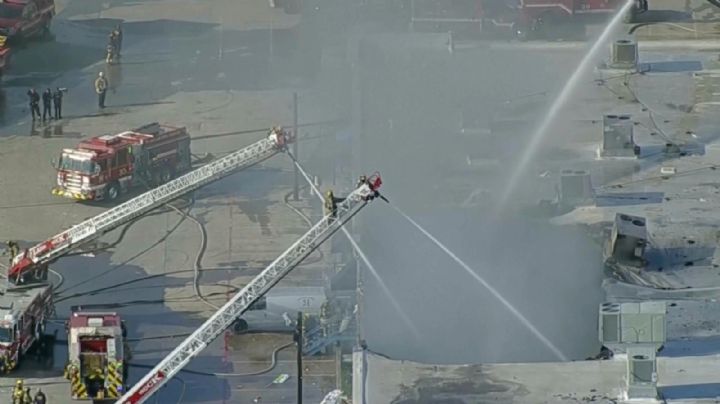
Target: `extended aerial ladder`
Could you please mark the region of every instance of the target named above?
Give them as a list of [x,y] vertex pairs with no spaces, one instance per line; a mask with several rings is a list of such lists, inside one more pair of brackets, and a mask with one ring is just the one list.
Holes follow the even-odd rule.
[[379,175],[375,174],[357,188],[298,240],[233,297],[127,392],[116,404],[141,404],[156,392],[227,328],[255,302],[267,292],[301,262],[372,200],[380,195],[378,191],[382,183]]
[[109,209],[66,230],[45,241],[23,251],[14,257],[8,273],[8,279],[17,284],[46,279],[48,264],[68,253],[74,248],[98,238],[121,225],[185,194],[240,170],[252,166],[265,160],[286,149],[286,145],[294,140],[293,134],[274,127],[268,136],[248,146],[209,163],[117,206]]

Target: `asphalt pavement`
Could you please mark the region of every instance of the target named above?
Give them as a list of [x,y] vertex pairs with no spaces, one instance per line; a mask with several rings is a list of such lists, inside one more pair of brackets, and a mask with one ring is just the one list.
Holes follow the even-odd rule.
[[[265,136],[264,128],[292,122],[292,92],[300,93],[301,123],[334,119],[337,113],[305,76],[285,67],[294,56],[291,29],[299,19],[268,7],[267,3],[242,4],[232,1],[193,1],[180,4],[168,1],[58,1],[58,14],[53,23],[51,39],[31,42],[17,52],[0,91],[0,202],[0,237],[19,240],[24,247],[40,241],[108,208],[101,204],[80,204],[50,195],[55,176],[51,163],[63,147],[72,147],[80,138],[123,131],[155,121],[187,127],[192,136],[239,133],[192,142],[193,153],[221,155],[245,146]],[[108,250],[60,259],[52,267],[64,277],[58,291],[56,328],[63,339],[62,322],[73,306],[118,311],[127,322],[135,366],[130,369],[131,384],[174,348],[181,339],[167,335],[188,335],[213,311],[196,297],[192,285],[194,263],[201,238],[197,222],[208,230],[208,245],[201,266],[214,269],[201,276],[201,291],[217,303],[225,302],[228,292],[241,285],[281,253],[306,230],[305,220],[284,204],[285,195],[292,190],[291,161],[285,156],[278,156],[263,164],[198,190],[190,213],[197,223],[171,210],[147,217],[130,226],[120,243]],[[293,347],[280,352],[276,366],[262,375],[227,377],[180,373],[149,402],[245,403],[259,396],[272,403],[295,402],[296,375]],[[261,352],[249,359],[246,347],[232,349],[221,336],[187,367],[205,373],[244,374],[270,365],[274,343],[261,339],[251,342]],[[19,374],[31,384],[42,383],[51,403],[70,403],[67,384],[61,380],[67,347],[59,343],[51,367],[28,363]],[[30,88],[67,87],[62,121],[31,122],[25,92]],[[314,367],[310,358],[305,398],[317,401],[335,385],[334,365]],[[103,60],[108,31],[123,20],[124,39],[121,64],[108,67]],[[99,71],[106,72],[110,85],[105,109],[99,110],[92,83]],[[317,282],[322,266],[303,268],[283,283]],[[184,272],[102,291],[92,292],[132,279],[180,270]],[[303,161],[317,154],[319,139],[303,142]],[[311,216],[317,213],[315,200],[297,202],[297,207]],[[8,396],[14,375],[0,378],[0,396]],[[103,247],[120,238],[120,229],[106,235],[94,247]],[[288,374],[290,379],[277,387],[271,383],[280,374]],[[313,161],[309,167],[322,166],[323,162]],[[310,137],[312,128],[303,133]]]

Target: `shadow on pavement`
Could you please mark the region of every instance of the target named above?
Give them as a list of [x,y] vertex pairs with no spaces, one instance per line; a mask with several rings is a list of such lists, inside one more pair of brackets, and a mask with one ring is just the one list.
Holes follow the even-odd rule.
[[696,399],[708,399],[720,396],[720,383],[707,383],[705,384],[694,384],[675,386],[660,387],[659,389],[661,397],[665,400]]
[[[51,82],[67,71],[83,68],[96,62],[104,56],[103,51],[95,48],[51,41],[39,43],[33,43],[32,48],[18,49],[13,55],[12,63],[8,72],[9,76],[3,82],[3,87],[29,86],[47,83]],[[12,75],[29,75],[15,78]],[[43,75],[37,73],[49,73]]]

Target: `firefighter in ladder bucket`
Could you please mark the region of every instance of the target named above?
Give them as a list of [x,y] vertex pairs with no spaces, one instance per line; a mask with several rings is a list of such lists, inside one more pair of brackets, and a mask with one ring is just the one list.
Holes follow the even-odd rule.
[[287,141],[287,134],[284,129],[280,126],[273,126],[269,133],[269,138],[275,142],[279,149],[283,149],[286,145]]
[[336,219],[337,215],[337,204],[343,202],[346,198],[341,198],[335,197],[332,190],[328,190],[325,195],[324,207],[325,209],[325,214],[330,216],[329,220],[332,221]]

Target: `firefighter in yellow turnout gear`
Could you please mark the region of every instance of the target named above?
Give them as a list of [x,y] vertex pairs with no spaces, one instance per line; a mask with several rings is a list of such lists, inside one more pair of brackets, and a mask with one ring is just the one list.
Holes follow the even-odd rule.
[[19,246],[16,241],[10,240],[6,242],[6,243],[10,256],[9,260],[10,262],[10,266],[12,266],[13,260],[18,254],[20,249],[19,250]]
[[326,193],[324,202],[325,214],[330,216],[330,220],[334,220],[337,216],[337,204],[343,202],[346,198],[339,198],[335,197],[332,190],[328,190]]
[[16,384],[13,390],[12,395],[12,403],[15,404],[23,404],[24,388],[24,383],[22,379],[17,379]]
[[90,371],[87,377],[88,383],[88,392],[90,397],[97,398],[101,399],[105,397],[104,386],[104,375],[101,369],[97,367],[93,367]]

